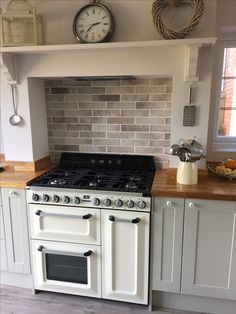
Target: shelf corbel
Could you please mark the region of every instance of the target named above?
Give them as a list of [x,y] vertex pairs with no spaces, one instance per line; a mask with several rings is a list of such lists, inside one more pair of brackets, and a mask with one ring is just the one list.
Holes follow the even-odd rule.
[[199,80],[198,71],[198,65],[199,55],[199,51],[202,46],[201,44],[192,44],[186,46],[186,61],[185,76],[184,80],[187,82],[195,82]]
[[1,70],[8,84],[14,85],[17,84],[17,75],[16,60],[16,56],[13,54],[6,53],[2,53],[0,57],[0,64]]

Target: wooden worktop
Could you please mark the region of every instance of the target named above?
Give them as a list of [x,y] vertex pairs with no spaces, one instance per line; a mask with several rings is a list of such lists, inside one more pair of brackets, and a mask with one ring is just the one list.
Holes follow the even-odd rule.
[[[230,181],[224,178],[220,178],[213,175],[208,175],[208,171],[199,171],[198,184],[189,186],[183,185],[176,183],[176,169],[166,169],[164,170],[157,170],[155,174],[154,180],[151,192],[153,196],[162,196],[188,198],[208,199],[223,200],[229,200],[236,201],[236,180]],[[45,172],[54,166],[48,168],[40,171],[15,171],[10,167],[6,166],[5,168],[6,170],[0,173],[0,187],[23,188],[28,184],[26,183],[38,176]]]
[[155,174],[154,180],[151,192],[153,196],[162,196],[188,198],[208,199],[236,201],[236,180],[229,181],[228,179],[222,177],[218,177],[214,175],[208,174],[208,172],[203,170],[199,171],[198,182],[196,185],[181,185],[176,182],[176,169],[166,169],[164,170],[157,170]]
[[45,172],[52,168],[52,166],[49,167],[43,170],[37,171],[14,171],[14,168],[13,168],[9,166],[4,166],[5,170],[1,172],[0,173],[0,187],[20,188],[24,188],[27,184],[27,182],[31,181],[31,180]]

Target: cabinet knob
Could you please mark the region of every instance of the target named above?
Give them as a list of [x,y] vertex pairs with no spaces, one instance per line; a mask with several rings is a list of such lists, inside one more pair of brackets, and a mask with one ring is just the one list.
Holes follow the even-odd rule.
[[10,197],[17,197],[17,193],[14,191],[10,191],[9,194]]
[[195,206],[196,205],[192,202],[190,202],[189,205],[189,207],[194,208]]
[[166,204],[168,207],[172,206],[172,202],[171,201],[167,201]]

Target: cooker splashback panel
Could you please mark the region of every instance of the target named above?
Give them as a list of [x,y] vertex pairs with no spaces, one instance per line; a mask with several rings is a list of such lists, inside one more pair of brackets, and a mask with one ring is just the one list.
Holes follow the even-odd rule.
[[155,162],[158,167],[168,167],[168,157],[165,153],[170,144],[172,101],[172,78],[168,77],[161,78],[149,77],[142,78],[135,78],[104,80],[89,80],[82,80],[74,78],[46,80],[45,85],[48,126],[48,135],[50,155],[52,161],[57,163],[62,152],[68,151],[79,152],[113,153],[151,155],[155,157]]

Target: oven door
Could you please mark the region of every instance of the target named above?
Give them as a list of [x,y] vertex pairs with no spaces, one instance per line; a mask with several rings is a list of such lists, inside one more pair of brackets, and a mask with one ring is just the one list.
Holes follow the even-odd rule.
[[44,205],[36,204],[29,204],[31,235],[31,239],[37,239],[57,241],[72,242],[90,244],[100,245],[100,210],[92,208],[83,208],[63,206]]
[[101,264],[100,247],[96,246],[75,244],[71,243],[62,243],[47,241],[40,241],[32,240],[32,247],[33,268],[34,276],[34,286],[36,290],[43,290],[80,295],[96,297],[101,297]]

